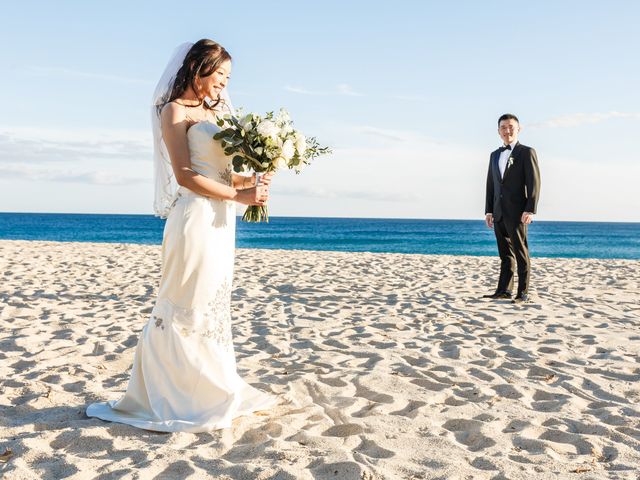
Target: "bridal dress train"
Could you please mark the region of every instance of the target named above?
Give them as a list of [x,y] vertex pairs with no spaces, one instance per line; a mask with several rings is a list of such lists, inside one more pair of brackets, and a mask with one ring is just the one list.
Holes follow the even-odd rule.
[[[207,198],[180,187],[164,228],[162,254],[162,275],[157,300],[149,320],[141,332],[126,393],[120,400],[91,404],[86,415],[150,430],[168,432],[201,432],[230,427],[233,418],[275,406],[276,398],[249,385],[238,375],[232,341],[230,304],[235,250],[235,207],[233,202]],[[194,124],[187,132],[193,170],[211,179],[230,185],[232,180],[230,157],[226,156],[220,144],[211,137],[220,129],[213,123],[207,121]]]

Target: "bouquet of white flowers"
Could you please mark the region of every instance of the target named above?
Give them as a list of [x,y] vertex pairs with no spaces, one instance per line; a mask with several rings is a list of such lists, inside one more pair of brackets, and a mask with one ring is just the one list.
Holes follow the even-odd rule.
[[[214,139],[221,141],[226,155],[233,155],[232,163],[234,171],[238,173],[253,170],[256,174],[256,183],[259,184],[260,174],[286,168],[291,169],[298,173],[316,157],[325,154],[332,153],[328,147],[321,147],[314,137],[308,138],[293,128],[293,123],[287,111],[282,109],[276,114],[269,112],[263,116],[251,113],[245,115],[235,116],[227,115],[217,121],[218,126],[223,130],[214,135]],[[243,220],[249,222],[268,222],[268,210],[266,205],[262,206],[249,206],[243,216]]]

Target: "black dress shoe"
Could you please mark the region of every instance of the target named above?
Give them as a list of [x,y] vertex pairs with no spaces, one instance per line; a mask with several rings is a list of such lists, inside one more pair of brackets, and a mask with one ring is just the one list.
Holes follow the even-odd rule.
[[521,293],[516,296],[514,300],[512,300],[512,303],[518,304],[531,303],[531,301],[530,296],[526,293]]
[[496,293],[484,295],[483,298],[498,299],[511,299],[511,292],[499,291],[494,292]]

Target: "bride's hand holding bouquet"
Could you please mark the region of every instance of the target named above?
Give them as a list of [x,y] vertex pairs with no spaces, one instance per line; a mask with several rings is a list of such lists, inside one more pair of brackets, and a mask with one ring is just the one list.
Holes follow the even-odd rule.
[[[221,142],[226,155],[233,155],[232,163],[235,173],[255,171],[257,189],[262,185],[261,179],[266,179],[267,188],[272,174],[277,170],[286,168],[291,169],[298,173],[316,157],[331,152],[328,147],[321,147],[314,137],[308,138],[293,128],[293,123],[287,111],[282,109],[276,114],[269,112],[264,116],[251,113],[245,115],[235,116],[228,115],[218,120],[217,124],[222,130],[213,137]],[[243,221],[254,222],[269,221],[266,200],[262,203],[250,204],[243,217]]]

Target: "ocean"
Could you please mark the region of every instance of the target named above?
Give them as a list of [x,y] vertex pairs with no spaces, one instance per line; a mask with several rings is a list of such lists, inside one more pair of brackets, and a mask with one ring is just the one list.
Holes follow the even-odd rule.
[[[237,248],[293,249],[339,251],[488,256],[498,255],[493,233],[479,220],[431,220],[281,217],[272,217],[269,224],[248,224],[237,220]],[[0,213],[0,239],[156,244],[161,244],[164,221],[150,215],[54,214],[26,213]],[[568,222],[535,221],[529,228],[529,242],[532,257],[546,257],[640,259],[640,223]]]

